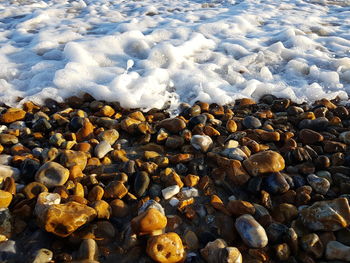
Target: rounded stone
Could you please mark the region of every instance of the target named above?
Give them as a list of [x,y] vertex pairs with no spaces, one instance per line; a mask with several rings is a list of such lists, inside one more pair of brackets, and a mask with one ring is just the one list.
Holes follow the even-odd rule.
[[261,127],[262,126],[261,121],[257,118],[253,116],[248,116],[244,118],[242,123],[243,123],[244,126],[248,129],[256,129]]
[[343,142],[347,144],[350,144],[350,131],[344,131],[346,132],[342,132],[339,136],[339,139]]
[[110,206],[106,201],[102,200],[97,200],[91,204],[91,207],[94,208],[97,214],[97,218],[100,219],[109,219],[111,215],[112,211],[111,207]]
[[147,245],[146,251],[149,256],[155,261],[161,263],[174,263],[182,261],[185,257],[185,251],[183,246],[182,241],[178,234],[172,232],[169,233],[163,234],[149,238]]
[[141,172],[137,174],[135,180],[134,185],[135,195],[139,197],[143,196],[147,190],[150,182],[150,179],[147,173],[148,172],[141,171]]
[[308,144],[312,144],[317,143],[323,141],[324,137],[319,133],[310,129],[302,129],[299,133],[299,138],[302,143],[308,145]]
[[110,206],[112,210],[112,213],[113,217],[122,218],[126,216],[129,212],[129,208],[128,206],[123,200],[119,199],[114,199],[114,200],[110,202]]
[[84,239],[81,244],[79,248],[78,255],[78,259],[85,260],[98,260],[99,254],[99,250],[96,241],[90,238],[91,239]]
[[207,152],[213,144],[213,142],[211,138],[209,136],[205,135],[193,135],[191,139],[191,145],[197,150],[199,150],[203,152]]
[[53,257],[53,252],[51,250],[44,248],[42,248],[35,252],[34,259],[30,262],[35,263],[46,263],[51,262],[51,261]]
[[23,110],[18,108],[8,108],[6,112],[0,115],[0,122],[7,123],[11,123],[19,120],[23,120],[26,114],[27,113]]
[[153,232],[157,232],[165,228],[167,224],[167,218],[160,212],[156,209],[154,208],[150,208],[136,217],[132,219],[131,224],[132,230],[133,228],[134,233],[141,235],[148,234],[152,234]]
[[310,174],[307,176],[307,180],[311,187],[318,193],[323,195],[327,193],[330,187],[330,182],[326,179],[318,176],[314,174]]
[[119,132],[117,130],[113,129],[109,129],[109,130],[104,131],[98,135],[99,140],[101,141],[105,141],[112,145],[118,140],[119,136]]
[[261,248],[265,247],[268,243],[268,238],[266,234],[265,230],[254,218],[254,217],[248,214],[246,214],[241,216],[236,219],[235,226],[244,243],[248,246],[254,248]]
[[280,194],[284,193],[288,191],[290,187],[285,177],[280,173],[274,173],[264,178],[264,189],[266,189],[266,191],[272,194]]
[[10,204],[12,200],[13,197],[12,194],[6,191],[2,190],[0,190],[0,209],[5,208],[7,208]]
[[186,128],[186,124],[182,119],[176,118],[169,118],[161,121],[158,126],[167,130],[170,132],[175,133],[177,133],[181,131]]
[[96,157],[100,159],[104,157],[105,157],[106,154],[113,150],[113,149],[110,144],[106,141],[102,141],[95,147],[94,152]]
[[69,176],[69,170],[65,168],[61,165],[59,163],[53,162],[48,162],[46,163],[40,167],[35,176],[35,180],[40,183],[44,184],[45,186],[49,188],[62,185],[68,180]]
[[284,169],[285,167],[285,162],[283,157],[277,152],[269,150],[269,151],[258,152],[258,153],[252,155],[247,159],[243,161],[243,164],[246,169],[251,175],[255,176],[259,174],[266,173],[271,173],[278,172]]
[[222,155],[228,158],[240,161],[247,159],[247,155],[239,148],[227,148],[222,151],[221,154]]
[[42,192],[48,192],[48,188],[44,185],[42,183],[36,182],[32,182],[30,183],[24,187],[23,192],[25,195],[27,199],[31,199],[36,197]]

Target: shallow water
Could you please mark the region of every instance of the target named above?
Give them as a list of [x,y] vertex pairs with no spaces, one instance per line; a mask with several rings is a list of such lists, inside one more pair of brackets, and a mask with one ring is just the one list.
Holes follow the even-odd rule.
[[330,98],[337,96],[346,99],[350,89],[350,0],[331,1],[319,0],[301,1],[248,0],[226,1],[155,1],[151,0],[137,1],[105,0],[67,1],[63,0],[49,1],[5,0],[0,3],[0,101],[15,106],[18,97],[40,103],[46,98],[61,100],[69,96],[88,92],[98,99],[119,101],[123,107],[161,108],[166,105],[176,108],[180,102],[193,102],[199,100],[224,104],[242,97],[252,97],[256,99],[267,93],[290,98],[297,102],[315,100],[323,97]]

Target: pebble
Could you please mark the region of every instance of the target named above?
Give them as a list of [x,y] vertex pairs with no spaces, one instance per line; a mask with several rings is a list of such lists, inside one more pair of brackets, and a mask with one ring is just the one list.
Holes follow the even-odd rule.
[[264,178],[264,190],[265,188],[267,192],[274,194],[281,194],[286,192],[289,190],[290,186],[287,181],[285,177],[280,173],[274,173]]
[[242,123],[243,123],[244,126],[248,129],[257,129],[261,127],[262,126],[261,121],[257,118],[253,116],[248,116],[244,118]]
[[94,152],[96,157],[100,159],[101,159],[106,156],[106,154],[113,150],[113,149],[110,144],[106,141],[102,141],[95,147]]
[[239,148],[227,148],[220,153],[220,154],[228,158],[240,161],[247,159],[247,155]]
[[324,140],[324,137],[319,133],[315,131],[308,129],[302,129],[299,133],[299,137],[301,142],[306,145],[310,144],[314,144],[320,142]]
[[6,166],[10,165],[11,161],[13,157],[11,155],[5,154],[0,154],[0,165],[6,165]]
[[330,241],[329,243],[328,241],[326,248],[325,255],[328,260],[338,260],[343,261],[350,262],[350,246],[347,246],[337,241]]
[[265,230],[254,218],[254,217],[248,214],[246,214],[237,218],[235,224],[236,229],[245,244],[250,247],[255,248],[261,248],[265,247],[268,243],[268,238],[266,234]]
[[162,194],[164,198],[165,199],[167,200],[171,198],[177,194],[179,193],[180,189],[181,188],[177,185],[175,185],[167,187],[162,190]]
[[148,239],[146,251],[149,256],[155,261],[161,263],[173,263],[182,261],[185,257],[186,254],[183,246],[181,238],[177,234],[173,232],[167,233],[152,237]]
[[350,224],[350,209],[348,201],[346,198],[338,198],[333,200],[327,201],[322,201],[316,202],[310,206],[303,209],[300,213],[300,217],[303,224],[311,230],[316,231],[336,231],[349,226]]
[[8,108],[6,112],[0,115],[0,122],[5,123],[7,124],[12,123],[19,120],[23,120],[26,114],[27,113],[23,110],[18,108]]
[[191,145],[197,150],[201,151],[205,153],[206,152],[212,147],[213,143],[212,139],[209,136],[205,135],[193,135],[191,139]]
[[83,260],[98,260],[99,256],[99,249],[97,244],[96,241],[90,238],[88,239],[84,239],[81,243],[78,252],[78,259]]
[[132,229],[135,233],[139,235],[152,234],[157,234],[165,228],[167,224],[167,218],[160,212],[157,209],[153,208],[149,208],[144,212],[135,217],[131,220],[131,225]]
[[0,144],[5,145],[13,145],[18,143],[19,142],[18,138],[14,135],[10,134],[0,134]]
[[186,124],[182,119],[176,118],[169,118],[161,121],[158,125],[161,128],[163,128],[172,133],[177,133],[185,129],[186,128]]
[[318,176],[314,174],[310,174],[307,176],[307,180],[310,185],[317,193],[325,195],[328,191],[330,187],[330,183],[329,180],[326,179]]
[[58,163],[54,162],[48,162],[44,164],[43,164],[36,173],[35,176],[35,180],[49,188],[57,186],[64,185],[68,179],[69,177],[69,170],[64,167]]
[[35,252],[34,259],[33,258],[32,263],[50,263],[53,258],[53,252],[51,250],[44,248],[42,248]]
[[6,191],[2,190],[0,190],[0,209],[5,208],[7,208],[10,204],[12,200],[13,197],[12,194]]
[[82,171],[84,170],[87,164],[87,155],[83,152],[81,151],[65,150],[61,152],[60,159],[60,163],[67,168],[70,168],[74,166],[78,166]]
[[112,145],[119,139],[119,132],[115,129],[110,129],[102,132],[98,135],[98,139],[101,141],[105,141]]
[[243,161],[243,164],[245,168],[251,175],[255,176],[260,174],[278,172],[284,169],[285,167],[285,162],[283,158],[279,153],[272,151],[268,151],[260,152],[252,155],[247,159]]

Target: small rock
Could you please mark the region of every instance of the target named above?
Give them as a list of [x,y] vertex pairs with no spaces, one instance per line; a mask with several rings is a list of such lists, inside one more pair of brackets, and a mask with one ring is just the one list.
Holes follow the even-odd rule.
[[67,168],[70,168],[77,165],[81,170],[82,171],[84,170],[87,164],[87,154],[81,151],[65,150],[61,152],[60,163]]
[[280,173],[274,173],[264,178],[264,184],[266,191],[272,194],[280,194],[284,193],[288,191],[290,187],[285,177]]
[[307,145],[310,144],[314,144],[323,141],[324,137],[319,133],[315,131],[308,129],[302,129],[299,133],[299,137],[302,143]]
[[113,149],[110,144],[106,141],[101,141],[95,148],[94,152],[96,157],[100,159],[104,157],[109,152],[113,150]]
[[105,141],[112,145],[118,140],[119,136],[119,132],[115,129],[110,129],[105,131],[104,131],[98,135],[99,140],[101,141]]
[[283,158],[279,153],[272,151],[268,150],[270,151],[259,152],[250,156],[249,158],[244,161],[243,160],[243,164],[246,169],[251,175],[255,176],[259,174],[272,172],[278,172],[284,169],[285,165],[285,162]]
[[10,145],[17,144],[19,142],[18,138],[14,135],[10,134],[6,134],[2,133],[4,134],[0,134],[0,144],[5,145]]
[[177,234],[173,232],[168,232],[170,233],[163,234],[149,238],[147,242],[147,246],[146,251],[151,258],[157,262],[162,263],[173,263],[182,261],[185,257],[185,251],[182,242],[181,238]]
[[112,210],[112,213],[113,217],[122,218],[126,216],[129,212],[129,208],[128,206],[123,200],[119,199],[114,199],[114,200],[110,202],[110,206]]
[[78,253],[78,259],[83,260],[98,260],[99,254],[99,250],[95,240],[94,240],[90,238],[89,239],[85,239],[81,242]]
[[186,124],[182,119],[176,118],[169,118],[161,121],[158,125],[161,128],[163,128],[167,130],[172,133],[177,133],[181,131],[186,128]]
[[131,224],[132,230],[133,228],[134,233],[141,235],[147,234],[158,233],[164,229],[166,227],[167,223],[167,218],[160,212],[156,209],[154,208],[150,208],[133,219],[132,218]]
[[106,201],[102,200],[98,200],[94,202],[91,205],[92,208],[95,209],[95,210],[97,214],[97,218],[100,219],[109,219],[112,213],[112,210],[110,206]]
[[40,167],[35,176],[35,180],[40,183],[44,184],[45,186],[49,188],[62,185],[68,180],[69,176],[69,170],[65,168],[61,165],[59,163],[53,162],[48,162],[46,163]]
[[150,181],[150,179],[147,172],[141,171],[136,176],[134,184],[134,188],[136,196],[140,197],[144,195],[148,188]]
[[346,198],[339,198],[329,201],[323,201],[315,202],[312,206],[304,208],[300,213],[301,219],[304,225],[310,229],[316,231],[336,231],[349,226],[350,224],[350,209],[348,201]]
[[169,199],[178,193],[179,193],[180,189],[181,188],[177,185],[173,185],[163,189],[162,192],[162,194],[165,200]]
[[323,254],[323,252],[324,248],[322,243],[317,234],[313,233],[303,236],[300,240],[300,244],[304,251],[308,252],[307,253],[312,255],[316,258],[320,258]]
[[350,262],[350,246],[346,246],[343,244],[337,241],[331,241],[327,243],[325,255],[328,260],[339,260],[343,261]]
[[244,126],[248,129],[257,129],[261,127],[262,126],[261,121],[257,118],[253,116],[248,116],[244,118],[242,123],[243,123]]
[[6,112],[0,115],[0,122],[5,123],[11,123],[19,120],[23,120],[26,114],[26,113],[24,110],[16,108],[9,108]]
[[310,185],[317,193],[325,195],[328,191],[330,187],[330,183],[327,179],[320,177],[319,177],[314,174],[310,174],[307,176],[307,180]]
[[4,180],[7,177],[13,177],[16,181],[19,177],[20,173],[19,169],[6,165],[4,165],[0,164],[0,182]]
[[118,198],[120,199],[124,197],[128,192],[128,190],[122,182],[118,181],[112,181],[106,186],[104,196],[106,198]]
[[247,159],[247,155],[239,148],[226,148],[225,150],[221,152],[221,156],[222,155],[228,158],[240,161]]
[[44,248],[37,250],[36,252],[33,259],[32,263],[47,263],[51,262],[51,261],[53,257],[53,252],[51,250]]
[[212,139],[209,136],[205,135],[193,135],[191,139],[191,145],[197,150],[199,150],[203,152],[207,152],[212,145],[213,143]]
[[239,200],[230,200],[227,206],[228,211],[234,216],[238,216],[246,214],[251,214],[252,216],[255,212],[255,208],[250,202]]
[[247,214],[241,216],[236,219],[235,226],[244,243],[250,247],[257,248],[262,248],[266,246],[268,242],[268,239],[264,228],[255,220],[253,216]]

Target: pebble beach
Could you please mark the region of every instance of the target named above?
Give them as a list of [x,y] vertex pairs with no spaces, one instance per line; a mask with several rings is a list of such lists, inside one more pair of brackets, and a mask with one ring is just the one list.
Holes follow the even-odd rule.
[[63,104],[50,99],[40,106],[28,101],[21,108],[0,106],[0,262],[206,262],[210,263],[233,262],[348,262],[350,253],[349,163],[350,125],[349,105],[338,99],[324,99],[309,103],[298,104],[288,99],[265,95],[258,101],[245,98],[225,106],[200,102],[191,105],[182,103],[177,117],[164,110],[152,109],[146,111],[122,108],[119,103],[100,101],[86,94],[82,97],[69,97]]

